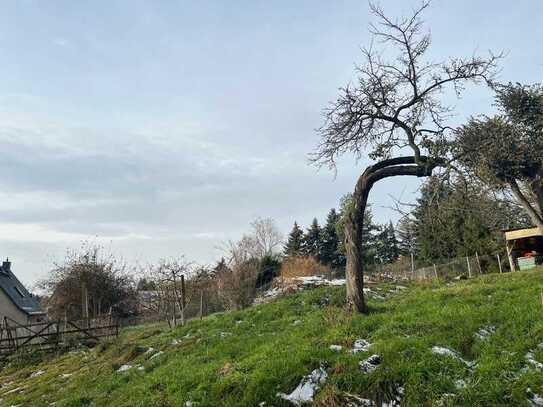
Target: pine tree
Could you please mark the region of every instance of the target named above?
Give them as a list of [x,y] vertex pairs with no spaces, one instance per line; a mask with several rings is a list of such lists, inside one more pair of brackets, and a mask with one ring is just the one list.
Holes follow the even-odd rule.
[[322,230],[318,222],[317,218],[314,218],[312,224],[307,230],[304,236],[303,247],[303,253],[308,256],[312,257],[319,261],[321,260],[321,256],[322,248],[323,241]]
[[340,217],[333,207],[328,214],[326,224],[323,229],[322,234],[322,239],[321,262],[334,268],[341,267],[343,261],[342,256],[338,251],[338,247],[339,241],[336,228]]
[[388,225],[385,225],[380,228],[381,232],[376,235],[375,240],[375,256],[377,261],[382,264],[389,264],[394,262],[398,259],[399,255],[399,249],[394,227],[391,221]]
[[284,246],[284,255],[288,257],[302,255],[302,250],[303,242],[304,238],[302,229],[298,225],[295,221],[293,227],[288,237],[287,243]]

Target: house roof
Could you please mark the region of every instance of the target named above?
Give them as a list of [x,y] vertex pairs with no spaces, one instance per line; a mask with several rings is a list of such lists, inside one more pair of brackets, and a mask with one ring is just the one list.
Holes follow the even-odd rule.
[[521,229],[517,229],[505,231],[505,237],[507,241],[525,238],[532,237],[543,236],[543,227],[539,226],[540,227],[527,228]]
[[0,288],[20,310],[29,315],[43,314],[45,313],[37,300],[24,286],[11,271],[11,264],[9,261],[5,261],[0,268]]

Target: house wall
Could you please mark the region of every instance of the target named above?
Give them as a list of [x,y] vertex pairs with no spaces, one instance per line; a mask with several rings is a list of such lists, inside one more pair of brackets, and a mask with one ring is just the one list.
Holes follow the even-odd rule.
[[3,322],[4,315],[22,324],[27,324],[28,320],[27,314],[22,311],[14,305],[10,298],[2,291],[0,289],[0,314],[1,322]]

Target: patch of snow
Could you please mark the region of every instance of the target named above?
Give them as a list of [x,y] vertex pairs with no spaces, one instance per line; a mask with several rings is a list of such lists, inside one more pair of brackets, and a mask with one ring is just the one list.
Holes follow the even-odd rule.
[[355,395],[348,393],[344,393],[346,399],[348,399],[346,406],[351,407],[375,407],[375,403],[372,400],[363,398],[357,395]]
[[23,386],[19,387],[18,387],[9,391],[3,394],[6,395],[11,394],[17,392],[21,392],[26,388]]
[[288,401],[297,406],[307,402],[312,402],[314,396],[320,385],[325,383],[327,378],[327,372],[321,367],[314,370],[308,375],[304,376],[298,386],[289,394],[279,393],[276,395],[284,400]]
[[451,400],[457,397],[457,395],[453,393],[444,393],[437,402],[437,405],[441,407],[447,406]]
[[359,362],[359,365],[362,371],[362,372],[367,374],[373,372],[381,363],[381,358],[379,355],[375,354],[369,357],[363,361]]
[[490,326],[483,327],[478,330],[475,334],[475,336],[478,340],[483,341],[487,339],[496,332],[496,327],[492,325],[488,325]]
[[530,388],[529,387],[526,391],[528,395],[528,400],[527,400],[530,405],[534,407],[543,407],[543,397],[537,394],[532,392]]
[[542,370],[543,368],[543,363],[540,362],[534,359],[533,351],[530,351],[526,353],[525,357],[528,363],[533,366],[536,370]]
[[394,390],[394,394],[391,400],[382,403],[381,407],[400,407],[401,405],[401,400],[405,390],[402,386],[396,386]]
[[41,370],[39,370],[35,372],[30,375],[30,379],[31,378],[37,377],[45,373],[45,371]]
[[370,348],[373,345],[364,339],[357,339],[354,343],[352,348],[350,352],[353,353],[363,352],[367,352]]
[[467,386],[467,382],[465,380],[461,379],[457,379],[455,382],[455,386],[457,390],[462,390],[466,388]]
[[165,353],[162,351],[160,351],[152,355],[149,359],[150,360],[151,360]]
[[466,360],[461,357],[459,353],[451,349],[439,346],[433,346],[432,348],[432,352],[436,354],[441,355],[448,356],[458,360],[465,364],[469,367],[473,367],[474,363]]
[[341,286],[346,285],[346,279],[334,279],[329,281],[329,285],[334,286]]
[[329,349],[332,351],[336,352],[340,352],[341,351],[343,347],[340,345],[330,345]]
[[129,370],[133,367],[132,366],[128,364],[126,364],[121,366],[120,366],[117,371],[117,373],[121,373]]

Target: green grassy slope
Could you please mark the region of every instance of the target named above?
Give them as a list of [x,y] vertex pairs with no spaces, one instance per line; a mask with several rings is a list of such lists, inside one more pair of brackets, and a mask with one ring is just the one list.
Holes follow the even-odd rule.
[[[58,406],[181,406],[191,400],[194,406],[256,406],[263,401],[268,406],[289,405],[276,396],[277,392],[291,393],[303,376],[323,364],[330,376],[317,395],[319,405],[345,405],[344,392],[371,398],[384,397],[397,385],[404,386],[402,405],[414,406],[427,405],[516,405],[528,405],[526,389],[543,395],[543,373],[527,365],[525,355],[531,349],[536,360],[543,362],[543,350],[536,346],[543,341],[543,311],[540,294],[543,283],[543,270],[490,276],[440,287],[435,285],[414,285],[399,293],[389,293],[386,285],[380,287],[387,295],[385,299],[370,299],[371,314],[348,316],[343,310],[344,286],[309,290],[269,304],[264,304],[242,311],[212,316],[172,331],[158,325],[126,329],[117,341],[37,361],[14,361],[0,371],[0,405],[46,406],[53,402]],[[358,363],[373,353],[381,355],[382,363],[372,374],[362,374]],[[477,362],[473,369],[455,358],[432,353],[431,348],[436,345],[448,347],[459,352],[465,360]],[[348,350],[357,338],[364,338],[374,344],[369,353],[350,354]],[[480,328],[493,324],[497,331],[484,341],[473,336]],[[122,364],[130,364],[133,368],[123,373],[115,372]],[[340,353],[329,350],[331,344],[344,346]],[[465,386],[458,386],[457,380],[465,380]],[[156,350],[145,353],[149,346]],[[164,352],[150,359],[158,351]]]

